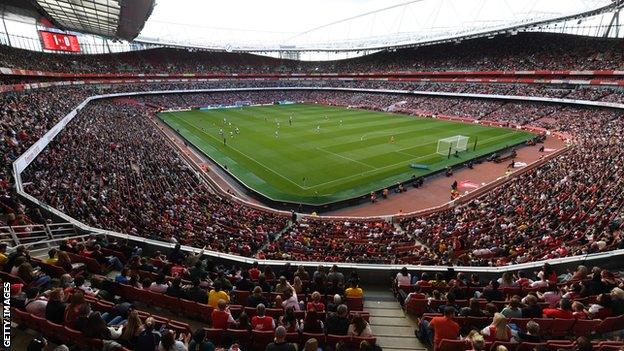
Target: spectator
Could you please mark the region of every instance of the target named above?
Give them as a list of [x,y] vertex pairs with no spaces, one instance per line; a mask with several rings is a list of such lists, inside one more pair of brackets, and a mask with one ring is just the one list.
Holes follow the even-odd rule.
[[227,309],[227,302],[221,298],[218,302],[217,308],[213,310],[211,317],[212,323],[212,328],[226,330],[231,324],[235,324],[236,322],[229,311]]
[[567,299],[563,299],[559,301],[559,308],[549,308],[543,309],[543,316],[547,318],[573,319],[575,318],[574,314],[572,310],[572,302]]
[[88,317],[86,326],[84,331],[84,335],[89,338],[96,338],[106,340],[115,340],[119,338],[122,334],[123,326],[115,327],[111,326],[109,327],[101,316],[99,312],[93,312]]
[[495,341],[502,341],[506,342],[510,341],[512,337],[512,333],[511,329],[508,325],[508,321],[506,317],[500,313],[495,313],[491,325],[484,328],[481,333],[486,341],[494,342]]
[[522,310],[522,318],[542,318],[542,308],[538,304],[537,298],[533,295],[528,295],[524,298],[524,302],[526,305]]
[[119,338],[118,341],[126,347],[135,348],[139,337],[145,328],[139,316],[138,311],[134,310],[129,313],[127,321]]
[[348,317],[348,310],[346,305],[339,305],[336,313],[330,313],[327,317],[326,329],[328,334],[339,335],[347,335],[349,329],[350,323]]
[[188,351],[188,346],[191,335],[182,334],[178,340],[176,340],[176,332],[169,329],[164,331],[160,340],[157,350],[160,351]]
[[157,293],[166,293],[169,287],[169,284],[167,284],[165,276],[163,273],[162,273],[157,276],[155,281],[150,284],[149,289],[151,291]]
[[301,328],[300,324],[295,315],[292,306],[285,309],[284,315],[280,317],[279,321],[279,325],[284,327],[288,333],[293,333],[298,332]]
[[303,351],[323,351],[323,349],[319,347],[317,339],[313,338],[311,338],[306,341],[304,346]]
[[215,281],[213,289],[210,290],[208,294],[208,305],[212,306],[213,308],[217,308],[218,306],[218,301],[222,299],[223,300],[227,303],[229,303],[230,299],[228,293],[223,290],[221,285],[219,281]]
[[368,322],[360,315],[354,316],[350,325],[348,329],[347,335],[351,336],[368,337],[372,337],[373,335],[372,331]]
[[285,309],[289,307],[292,307],[294,311],[300,311],[301,309],[297,296],[292,289],[287,289],[284,294],[284,298],[285,298],[281,306]]
[[438,317],[434,317],[428,322],[422,319],[421,321],[418,334],[420,340],[433,346],[434,351],[439,350],[439,346],[442,339],[457,339],[459,335],[460,327],[453,319],[456,311],[452,308],[444,309],[444,316]]
[[50,292],[48,301],[46,306],[45,313],[45,318],[53,323],[62,325],[64,322],[65,312],[66,306],[64,302],[64,296],[62,288],[55,288]]
[[313,292],[311,296],[311,300],[307,302],[306,309],[306,311],[309,311],[314,310],[318,312],[324,312],[325,310],[325,306],[323,302],[321,301],[321,297],[320,293],[315,291],[316,292]]
[[395,279],[397,287],[402,285],[406,286],[411,285],[411,275],[408,271],[406,267],[403,267],[399,273],[398,272]]
[[356,282],[350,282],[349,286],[350,287],[346,289],[344,293],[347,298],[363,298],[364,294],[362,289],[358,286]]
[[274,319],[270,316],[265,315],[266,306],[262,304],[258,304],[256,308],[256,316],[252,317],[251,323],[254,330],[264,331],[271,330],[275,329],[275,323]]
[[36,316],[44,318],[46,315],[48,300],[43,296],[39,296],[39,291],[35,288],[26,288],[26,295],[25,308],[26,312],[30,313]]
[[539,324],[532,320],[529,320],[526,325],[526,332],[522,331],[522,330],[518,332],[518,338],[520,342],[538,343],[542,342],[540,335],[540,328]]
[[486,316],[485,312],[481,309],[479,301],[477,298],[471,298],[469,301],[469,306],[465,307],[460,310],[460,315],[466,317],[484,317]]
[[522,318],[521,299],[519,296],[513,296],[510,301],[509,303],[501,312],[505,317],[509,319],[512,318]]
[[257,307],[259,304],[268,305],[268,301],[264,297],[262,293],[262,288],[259,286],[255,286],[252,293],[248,298],[247,307]]
[[198,328],[193,334],[191,339],[188,345],[188,351],[215,351],[215,345],[206,338],[206,331],[202,328]]
[[266,351],[296,351],[296,346],[286,341],[286,329],[280,326],[275,329],[275,340],[268,345],[267,344]]
[[160,343],[161,336],[160,332],[154,330],[154,321],[153,317],[146,318],[144,328],[137,338],[135,348],[136,346],[136,351],[154,351]]
[[485,299],[489,302],[494,301],[504,301],[505,299],[504,295],[499,289],[499,285],[498,281],[494,280],[492,280],[489,285],[489,286],[484,289],[483,292],[480,297]]
[[250,331],[253,329],[247,313],[243,312],[239,315],[239,318],[236,325],[231,327],[231,328],[239,330],[245,330]]
[[314,309],[310,311],[307,311],[303,323],[302,331],[306,333],[324,333],[324,326],[323,322],[319,318],[317,313]]

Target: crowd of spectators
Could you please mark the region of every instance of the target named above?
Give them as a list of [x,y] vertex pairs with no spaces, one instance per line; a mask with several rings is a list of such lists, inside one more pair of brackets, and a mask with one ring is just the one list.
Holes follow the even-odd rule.
[[298,223],[280,236],[278,240],[271,243],[257,255],[259,258],[289,260],[334,261],[380,263],[393,263],[399,261],[403,258],[417,254],[419,247],[411,237],[406,236],[391,224],[386,222],[329,221],[317,220],[308,220]]
[[[547,340],[559,340],[563,344],[589,345],[589,348],[575,348],[575,350],[592,350],[590,338],[617,334],[620,327],[615,327],[615,333],[607,328],[598,332],[598,325],[609,318],[618,318],[624,314],[624,282],[610,270],[599,267],[590,268],[580,264],[575,271],[559,272],[548,264],[544,264],[540,272],[530,273],[523,271],[503,273],[499,279],[481,280],[479,275],[452,272],[431,274],[427,273],[410,272],[404,267],[396,276],[394,283],[397,297],[409,313],[414,313],[420,317],[417,335],[421,341],[439,351],[451,346],[451,341],[462,340],[467,346],[473,346],[473,350],[490,349],[484,345],[496,342],[510,346],[506,343],[530,343],[539,350]],[[582,336],[573,343],[568,338],[573,335]],[[575,324],[579,324],[575,331],[571,330]],[[584,324],[577,321],[589,321]]]
[[71,124],[45,152],[45,156],[37,160],[24,175],[24,179],[37,181],[26,190],[63,212],[97,227],[113,229],[121,232],[167,240],[177,240],[182,243],[201,247],[205,245],[212,250],[249,256],[260,248],[270,235],[274,235],[284,228],[287,218],[260,212],[223,198],[210,189],[168,143],[145,115],[146,111],[141,106],[112,102],[94,102],[80,111],[77,121]]
[[[424,218],[411,219],[402,223],[408,234],[401,234],[387,224],[375,223],[307,221],[290,228],[277,239],[272,239],[286,227],[286,219],[233,204],[212,193],[171,149],[149,120],[143,105],[180,108],[247,101],[267,103],[281,99],[314,101],[382,110],[402,98],[408,108],[422,100],[435,99],[438,109],[465,111],[478,105],[490,116],[501,108],[498,101],[483,100],[477,105],[471,100],[328,92],[288,92],[264,91],[236,93],[157,95],[140,98],[141,103],[113,102],[95,102],[80,112],[79,117],[27,171],[23,178],[33,183],[26,189],[53,206],[93,225],[128,233],[182,242],[219,251],[266,258],[295,260],[331,257],[336,260],[362,262],[452,263],[484,265],[497,265],[608,250],[621,246],[619,211],[623,197],[604,190],[619,186],[621,169],[610,167],[623,157],[618,142],[622,131],[621,112],[611,110],[554,107],[548,117],[537,120],[535,124],[579,136],[575,146],[566,154],[513,180],[504,188],[497,189],[466,205]],[[531,103],[504,104],[519,115],[542,115],[550,110]],[[332,240],[319,240],[319,233],[332,233]],[[581,222],[580,218],[594,218]]]
[[[275,332],[275,343],[285,342],[279,339],[288,336],[288,343],[293,343],[293,335],[302,335],[302,344],[318,342],[313,336],[329,334],[336,336],[361,338],[374,344],[374,335],[362,309],[364,294],[357,271],[342,273],[335,265],[330,267],[319,266],[313,271],[302,266],[294,267],[289,264],[277,267],[259,265],[255,263],[247,267],[217,265],[202,253],[188,254],[177,245],[167,252],[150,251],[149,256],[143,254],[143,249],[101,237],[91,236],[82,241],[67,240],[57,249],[50,249],[47,260],[34,259],[23,245],[10,254],[0,256],[4,279],[8,276],[13,282],[11,286],[11,306],[37,317],[82,333],[84,337],[104,340],[107,349],[116,350],[121,346],[135,350],[174,350],[179,351],[196,350],[195,345],[228,347],[233,344],[243,349],[252,349],[248,338],[241,336],[240,332]],[[158,316],[147,317],[140,292],[160,295],[178,302],[185,301],[205,306],[205,312],[193,314],[206,325],[193,333],[182,333],[179,338],[167,334],[176,332]],[[74,263],[84,259],[94,259],[107,270],[112,270],[109,278],[93,275],[82,266],[74,264],[65,270],[61,257],[72,255]],[[138,291],[132,297],[121,286]],[[188,325],[172,320],[180,328],[188,330]],[[173,304],[163,307],[174,311],[180,307]],[[35,325],[25,325],[46,334]],[[57,273],[52,276],[45,274],[43,270]],[[275,346],[267,341],[267,351]],[[216,333],[207,334],[208,328]],[[56,266],[56,270],[50,270],[49,266]],[[157,319],[161,325],[156,329]]]
[[324,62],[285,60],[248,54],[212,52],[190,49],[180,49],[162,48],[112,54],[88,55],[66,55],[34,52],[3,46],[0,52],[0,67],[80,73],[122,72],[151,73],[273,73],[330,72],[429,71],[538,70],[582,70],[587,69],[622,70],[622,41],[613,39],[590,38],[546,33],[521,33],[511,37],[483,38],[416,48],[401,49],[392,52],[384,51],[372,55],[346,60]]

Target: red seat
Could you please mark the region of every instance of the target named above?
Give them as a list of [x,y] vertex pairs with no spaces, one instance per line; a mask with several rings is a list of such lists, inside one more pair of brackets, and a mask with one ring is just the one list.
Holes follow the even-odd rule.
[[273,341],[274,337],[274,331],[261,331],[253,330],[252,333],[253,346],[253,350],[260,351],[264,351],[267,345]]
[[178,321],[173,320],[169,320],[168,327],[173,330],[175,330],[178,335],[182,333],[187,334],[191,333],[191,330],[188,324]]
[[526,330],[526,326],[529,321],[532,320],[529,318],[511,318],[509,322],[510,324],[514,324],[520,328],[522,330]]
[[256,308],[252,307],[246,307],[245,306],[244,311],[250,318],[256,315]]
[[49,335],[56,340],[61,340],[59,341],[68,342],[72,340],[66,340],[65,329],[64,331],[64,326],[60,324],[56,324],[49,321],[48,320],[47,327],[49,330]]
[[576,321],[575,319],[565,319],[555,318],[552,323],[551,327],[549,330],[549,334],[553,337],[563,337],[569,334]]
[[399,285],[398,288],[398,290],[400,290],[407,294],[408,294],[415,291],[416,290],[416,286],[414,285]]
[[575,346],[574,345],[571,341],[567,340],[550,340],[546,342],[546,346],[548,350],[556,351],[559,350],[574,350]]
[[268,308],[265,310],[266,314],[267,315],[272,317],[275,319],[279,318],[280,317],[284,314],[284,310],[281,308]]
[[496,341],[497,342],[493,342],[490,348],[491,351],[496,351],[496,348],[499,346],[504,346],[506,347],[508,351],[516,351],[518,346],[518,343],[514,342],[510,342]]
[[363,309],[363,299],[361,298],[347,298],[345,299],[345,303],[347,306],[349,311],[362,311]]
[[469,348],[469,344],[464,340],[463,340],[442,339],[437,349],[439,350],[450,351],[463,351],[468,349]]
[[232,338],[232,342],[237,342],[241,347],[241,349],[246,350],[251,344],[251,333],[247,330],[243,330],[228,329],[224,332]]
[[[179,298],[177,308],[178,306],[183,313],[183,314],[189,318],[193,319],[203,317],[200,315],[204,312],[199,308],[198,303],[196,303],[196,302],[184,299],[180,299]],[[210,315],[208,315],[208,321],[210,317]],[[209,312],[212,313],[212,311]]]
[[597,335],[601,335],[610,332],[614,330],[613,328],[615,324],[616,320],[617,317],[608,317],[601,321],[601,322],[596,328],[596,333]]
[[64,327],[64,331],[66,340],[71,340],[71,342],[77,344],[81,346],[87,346],[86,339],[82,334],[82,332],[66,327]]
[[30,314],[30,319],[29,323],[33,324],[28,326],[34,329],[43,333],[46,331],[47,327],[47,321],[44,317],[39,317],[33,314]]
[[535,318],[537,319],[533,319],[540,327],[540,333],[544,334],[545,333],[550,330],[551,326],[553,325],[554,319],[546,318]]
[[350,337],[346,335],[338,335],[328,334],[326,337],[326,345],[332,349],[332,350],[336,349],[336,344],[341,343],[346,344],[350,341]]
[[415,316],[422,316],[427,310],[427,300],[425,299],[410,299],[405,305],[405,307],[406,313]]
[[362,341],[366,341],[367,343],[371,345],[375,345],[376,343],[376,338],[374,337],[360,337],[354,336],[350,338],[349,343],[353,348],[359,348],[360,345]]
[[589,337],[595,334],[598,327],[602,322],[601,320],[585,320],[581,319],[577,320],[573,327],[572,326],[571,333],[576,337],[585,336]]
[[491,324],[492,319],[489,317],[472,317],[468,316],[470,317],[466,317],[464,324],[468,326],[476,328],[478,330],[480,330]]
[[213,309],[213,307],[209,305],[201,303],[195,302],[195,305],[198,311],[199,315],[199,319],[206,322],[210,321]]
[[246,305],[247,303],[248,297],[252,294],[248,291],[240,290],[233,290],[233,295],[235,302],[241,305]]
[[26,312],[13,307],[12,306],[11,311],[12,321],[19,325],[21,325],[26,324],[26,323],[29,319],[29,313]]
[[325,340],[325,334],[323,333],[307,333],[305,332],[301,334],[301,343],[304,344],[310,339],[315,338],[317,341],[319,345],[324,345],[326,341]]
[[240,315],[244,309],[244,307],[240,305],[230,305],[229,308],[229,310],[233,318],[237,319]]
[[203,328],[206,332],[206,338],[214,344],[217,345],[221,345],[221,337],[224,331],[222,329],[208,328]]
[[546,343],[537,343],[521,342],[517,347],[516,351],[529,351],[540,350],[546,347]]
[[152,297],[153,299],[153,305],[160,308],[172,310],[179,304],[179,299],[175,297],[170,296],[163,293],[153,293]]
[[291,332],[286,334],[286,341],[289,342],[297,344],[300,344],[301,342],[301,337],[299,333],[297,332]]

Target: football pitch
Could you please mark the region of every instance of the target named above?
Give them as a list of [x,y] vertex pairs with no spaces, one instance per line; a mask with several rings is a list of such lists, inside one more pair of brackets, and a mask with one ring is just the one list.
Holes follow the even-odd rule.
[[[522,131],[389,113],[312,104],[293,104],[159,113],[159,117],[179,134],[248,187],[272,200],[316,205],[320,205],[361,196],[416,176],[422,176],[468,160],[530,139],[535,135]],[[450,158],[436,153],[438,140],[457,135],[469,136],[468,150]],[[411,164],[425,165],[429,169],[413,169]]]

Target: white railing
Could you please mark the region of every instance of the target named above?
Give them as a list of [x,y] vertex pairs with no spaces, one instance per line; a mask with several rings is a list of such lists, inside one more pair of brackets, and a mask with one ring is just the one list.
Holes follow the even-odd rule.
[[[23,244],[32,250],[44,253],[50,248],[57,247],[63,240],[74,239],[81,243],[89,236],[93,234],[106,236],[121,240],[126,240],[140,246],[151,246],[163,251],[174,248],[174,244],[156,240],[92,228],[93,230],[84,234],[80,234],[79,228],[74,226],[70,223],[61,223],[53,225],[47,225],[46,227],[56,226],[65,228],[65,234],[54,233],[52,229],[49,229],[50,236],[37,242],[25,241],[18,236],[12,247]],[[538,269],[546,262],[552,265],[570,264],[581,261],[588,262],[609,259],[620,259],[624,254],[624,250],[615,250],[613,251],[561,258],[496,267],[466,266],[452,266],[457,272],[482,273],[499,273],[523,270]],[[290,261],[294,265],[301,265],[312,268],[322,265],[337,265],[343,269],[356,269],[361,272],[370,271],[382,271],[399,270],[406,266],[409,270],[424,271],[438,271],[445,270],[451,266],[408,265],[402,264],[377,264],[318,261]],[[204,254],[215,259],[219,259],[237,263],[250,265],[255,262],[273,267],[282,266],[289,261],[279,260],[261,260],[253,258],[211,251],[204,251]],[[8,243],[10,239],[6,239],[6,233],[10,231],[15,227],[0,227],[0,241]],[[198,253],[203,251],[197,248],[188,246],[182,246],[181,250],[192,253]]]
[[[306,90],[325,91],[344,91],[349,92],[398,94],[492,99],[558,103],[585,106],[616,108],[624,110],[624,104],[579,100],[539,97],[438,92],[371,89],[316,87],[268,87],[264,88],[201,89],[119,93],[92,96],[86,99],[64,117],[41,138],[34,144],[13,163],[13,168],[16,190],[22,196],[35,203],[66,221],[76,229],[101,235],[106,235],[121,239],[144,243],[165,248],[173,247],[173,244],[91,227],[42,202],[24,191],[21,179],[21,174],[26,168],[76,115],[78,111],[91,101],[101,99],[126,96],[187,93],[233,92],[246,91],[269,91],[273,90],[290,91]],[[467,272],[502,272],[539,267],[545,261],[540,261],[500,267],[482,267],[458,266],[456,269]],[[550,264],[561,264],[570,263],[580,260],[597,260],[612,257],[618,257],[624,254],[624,250],[617,250],[608,252],[548,260]],[[249,264],[256,261],[266,265],[283,265],[286,261],[266,260],[261,260],[212,251],[205,253],[212,257],[230,261]],[[395,265],[334,262],[344,268],[351,268],[375,270],[399,269],[405,265]],[[440,266],[422,266],[407,266],[411,269],[435,271],[440,270]],[[305,266],[311,266],[333,264],[333,262],[307,262],[296,262]],[[188,246],[183,246],[184,250],[197,253],[200,249]],[[358,217],[357,219],[363,220],[380,217]],[[281,211],[276,211],[283,214],[287,212]],[[275,211],[269,208],[265,210]]]

